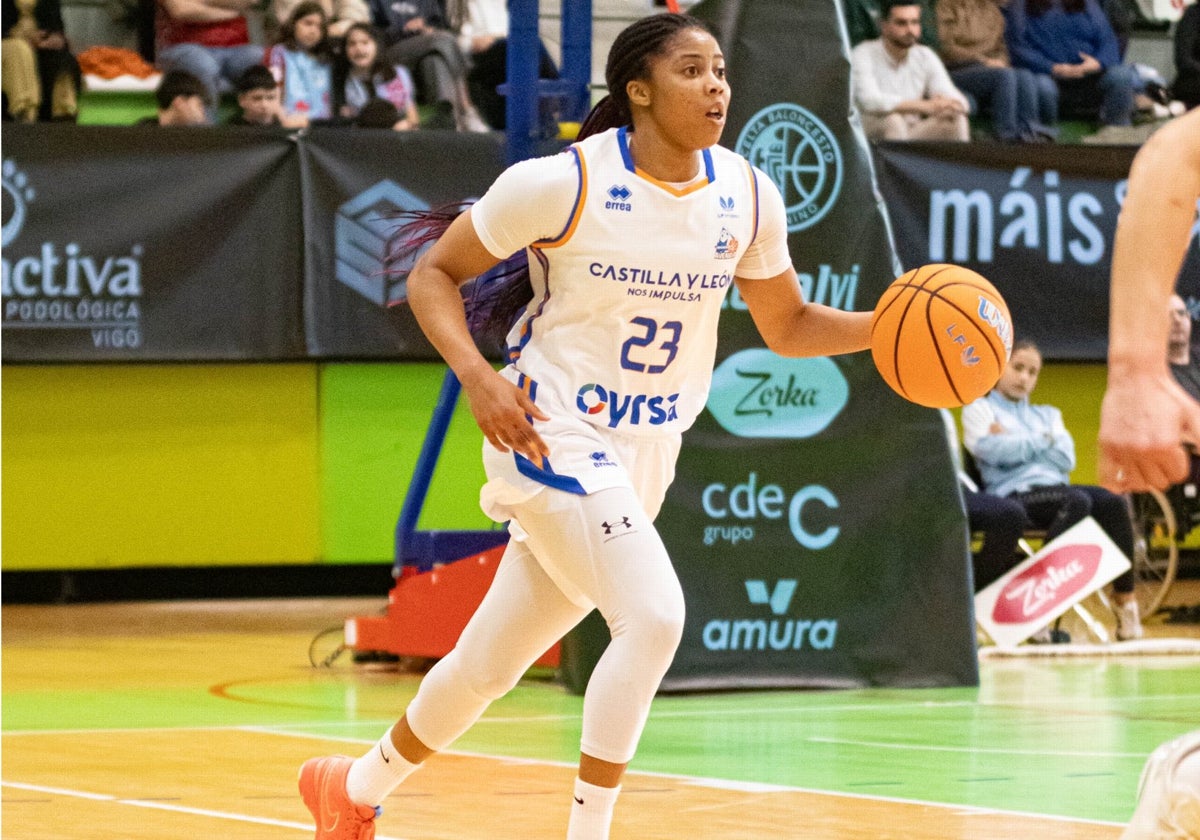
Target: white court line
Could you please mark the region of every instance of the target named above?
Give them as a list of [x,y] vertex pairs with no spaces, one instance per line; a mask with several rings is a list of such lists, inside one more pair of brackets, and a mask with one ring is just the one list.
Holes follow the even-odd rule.
[[[29,791],[91,800],[109,802],[113,804],[133,806],[241,822],[301,830],[311,834],[314,826],[304,823],[294,822],[223,811],[195,808],[154,801],[127,799],[105,794],[99,794],[86,791],[30,784],[0,780],[0,786]],[[376,835],[376,840],[405,840],[401,838]]]
[[1128,758],[1145,759],[1146,753],[1085,751],[1047,750],[1039,749],[1035,750],[1004,748],[983,748],[889,742],[877,742],[814,736],[804,739],[809,742],[888,749],[961,753],[979,753],[1011,755],[1062,757],[1115,758]]
[[[833,797],[917,805],[946,809],[962,815],[984,815],[997,814],[1069,823],[1079,823],[1123,827],[1125,823],[1121,822],[983,807],[873,794],[845,792],[822,789],[684,775],[654,771],[630,770],[628,774],[673,780],[698,787],[727,790],[748,793],[781,793],[794,792]],[[504,756],[456,750],[444,750],[440,754],[489,760],[507,764],[531,765],[576,768],[578,763],[571,762]],[[335,741],[367,745],[374,744],[375,740],[284,731],[252,726],[236,728],[244,731],[288,737]]]

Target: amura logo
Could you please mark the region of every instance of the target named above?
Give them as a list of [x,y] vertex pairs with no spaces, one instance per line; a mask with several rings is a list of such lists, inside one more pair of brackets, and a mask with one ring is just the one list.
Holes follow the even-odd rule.
[[844,166],[840,148],[832,131],[810,111],[793,103],[776,103],[760,110],[747,121],[735,143],[735,150],[764,172],[776,184],[784,198],[789,233],[803,230],[819,222],[837,202],[844,175]]
[[795,359],[784,358],[764,348],[752,348],[735,353],[723,361],[714,372],[707,407],[721,426],[729,433],[741,437],[782,438],[808,438],[820,433],[834,421],[849,401],[849,384],[836,363],[827,357]]
[[806,647],[816,650],[832,650],[836,643],[837,623],[835,619],[810,620],[785,618],[792,604],[798,585],[796,579],[778,579],[769,589],[766,581],[759,579],[746,579],[744,583],[747,599],[750,605],[768,607],[773,618],[712,619],[706,624],[702,632],[704,647],[713,651],[729,651],[770,650],[777,651],[800,650]]
[[355,196],[338,208],[334,221],[335,273],[337,280],[381,307],[404,296],[405,284],[385,275],[383,270],[388,238],[397,225],[395,217],[398,211],[428,209],[429,204],[389,179],[384,179]]

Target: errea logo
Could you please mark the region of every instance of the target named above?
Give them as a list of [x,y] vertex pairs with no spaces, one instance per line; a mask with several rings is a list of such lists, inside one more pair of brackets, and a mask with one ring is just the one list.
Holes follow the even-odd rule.
[[759,579],[746,579],[744,584],[748,602],[753,606],[767,606],[774,617],[768,621],[765,617],[711,620],[703,627],[702,638],[705,648],[712,651],[741,651],[758,650],[787,651],[808,648],[815,650],[832,650],[836,644],[837,619],[794,619],[784,618],[791,608],[798,585],[796,579],[778,579],[769,588],[766,581]]
[[607,194],[610,200],[605,202],[605,209],[622,211],[623,212],[631,212],[633,208],[629,200],[632,194],[628,187],[624,185],[613,185],[608,189]]

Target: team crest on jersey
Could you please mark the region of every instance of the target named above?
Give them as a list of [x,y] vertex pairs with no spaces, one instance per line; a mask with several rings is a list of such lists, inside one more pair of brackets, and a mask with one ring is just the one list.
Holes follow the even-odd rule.
[[628,187],[624,185],[613,185],[608,189],[607,194],[610,200],[605,202],[605,209],[627,212],[632,212],[632,206],[629,200],[632,194]]
[[715,247],[715,255],[717,259],[729,259],[733,258],[737,255],[739,244],[737,239],[726,229],[722,228],[721,234]]

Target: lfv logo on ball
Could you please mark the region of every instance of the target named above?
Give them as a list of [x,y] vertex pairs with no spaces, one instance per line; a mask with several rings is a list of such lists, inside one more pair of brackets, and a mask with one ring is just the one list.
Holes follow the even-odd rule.
[[975,599],[976,615],[981,626],[999,647],[1011,647],[1019,643],[1085,598],[1130,568],[1130,561],[1092,518],[1088,517],[1045,545],[1041,550],[977,594]]

